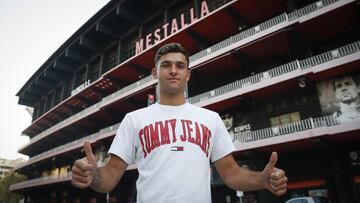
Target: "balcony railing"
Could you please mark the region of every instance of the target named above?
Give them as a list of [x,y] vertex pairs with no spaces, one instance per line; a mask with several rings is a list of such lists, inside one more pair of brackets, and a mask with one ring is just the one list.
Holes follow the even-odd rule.
[[[55,175],[51,175],[43,177],[36,178],[28,180],[11,185],[9,189],[10,189],[10,191],[18,190],[19,189],[29,187],[41,185],[54,183],[62,181],[70,181],[71,179],[72,173],[73,172],[69,171],[66,173],[59,173]],[[107,160],[103,160],[105,161],[97,161],[98,167],[100,167],[104,166],[107,162]],[[135,166],[131,165],[127,168],[129,169],[133,169],[130,167],[134,167]]]
[[360,51],[360,41],[358,41],[353,43],[352,43],[336,49],[320,54],[307,59],[300,61],[300,65],[302,69],[304,69],[318,65],[335,59],[341,57],[343,57]]
[[81,147],[85,141],[91,141],[89,142],[95,141],[101,139],[103,139],[105,134],[112,132],[112,135],[116,133],[117,128],[119,127],[120,123],[118,123],[113,125],[100,130],[100,131],[77,140],[68,143],[52,149],[44,152],[32,157],[26,162],[15,166],[15,170],[16,170],[25,166],[39,161],[42,160],[47,157],[51,157],[55,155]]
[[[238,142],[239,143],[246,143],[253,142],[265,139],[269,139],[275,137],[287,135],[313,129],[327,127],[332,127],[338,125],[342,125],[331,115],[314,118],[310,118],[306,119],[296,122],[273,127],[266,128],[252,131],[249,132],[235,133],[235,137],[234,141],[236,146]],[[70,180],[71,176],[71,171],[66,174],[61,174],[54,176],[50,176],[33,179],[22,182],[15,184],[10,187],[10,191],[23,188],[30,187],[36,185],[40,185],[52,183],[62,181],[66,181]],[[111,126],[105,129],[104,128],[104,133],[110,132],[119,126]],[[127,169],[135,169],[137,166],[132,165]],[[105,165],[106,161],[100,163],[100,167],[101,166]],[[360,125],[355,125],[358,130]]]
[[275,136],[279,136],[307,130],[322,127],[338,125],[339,124],[337,120],[332,116],[322,116],[324,117],[312,118],[311,118],[292,123],[282,125],[253,131],[240,133],[236,133],[234,134],[236,142],[237,141],[243,143],[255,141],[263,139],[270,138]]
[[66,174],[61,174],[54,176],[49,176],[32,179],[21,182],[14,184],[12,184],[9,188],[10,191],[13,191],[22,188],[30,187],[30,186],[46,184],[54,182],[65,181],[70,180],[71,176],[72,176],[72,172],[71,171]]
[[151,85],[156,83],[152,76],[153,75],[150,75],[136,82],[129,85],[124,88],[119,90],[108,96],[103,98],[99,103],[103,106],[114,100],[117,100],[125,97],[130,95],[131,93],[135,93],[137,89],[140,90],[144,87],[141,87],[146,84],[148,84],[148,86],[152,86]]
[[[344,57],[348,55],[360,52],[360,41],[358,41],[339,48],[300,61],[296,60],[292,62],[282,65],[261,73],[256,74],[246,78],[242,79],[203,93],[190,98],[189,99],[189,103],[197,104],[203,101],[222,96],[229,93],[240,90],[240,89],[251,85],[260,83],[260,82],[292,72],[299,71],[298,75],[293,75],[293,77],[297,77],[305,74],[309,72],[316,72],[318,71],[309,69],[321,64]],[[351,59],[352,61],[360,59],[359,57]],[[331,69],[331,66],[327,67]]]
[[287,22],[287,15],[288,14],[284,13],[260,24],[252,27],[235,35],[228,38],[212,46],[193,55],[189,58],[190,62],[190,64],[208,55],[208,54],[216,52],[221,50],[223,52],[225,51],[224,48],[228,47],[243,40],[260,32],[266,30],[275,26],[283,22]]
[[316,11],[324,7],[332,4],[340,0],[321,0],[314,3],[308,5],[295,11],[290,13],[289,16],[289,20],[291,21],[296,19],[302,16],[304,16]]
[[[152,76],[148,76],[104,98],[99,102],[88,108],[66,119],[44,131],[32,138],[28,144],[23,147],[24,148],[54,132],[63,127],[68,125],[97,111],[102,107],[127,96],[128,96],[156,83],[152,78]],[[315,62],[321,63],[321,61],[331,60],[331,57],[320,54],[318,58],[310,59],[314,61],[302,60],[300,65],[295,61],[278,67],[269,71],[268,73],[264,72],[241,80],[216,89],[191,98],[189,99],[192,104],[216,96],[229,90],[238,89],[258,82],[268,78],[274,77],[299,68],[310,67],[309,65]],[[289,22],[288,14],[284,13],[249,29],[239,33],[193,55],[189,58],[191,63],[201,60],[210,53],[219,52],[218,55],[220,55],[227,51],[231,47],[233,50],[233,44],[238,43],[245,39],[267,30],[284,22]],[[289,15],[293,14],[293,19],[297,19],[312,12],[316,11],[337,2],[337,0],[321,0],[323,6],[320,7],[316,5],[318,2],[313,3],[308,6],[290,13]],[[349,50],[345,49],[341,51],[353,51],[351,47]],[[238,47],[247,43],[249,42],[245,42],[242,44],[238,44]],[[357,51],[359,45],[355,45]],[[279,27],[276,29],[281,29],[284,27]],[[289,26],[289,23],[283,26]]]

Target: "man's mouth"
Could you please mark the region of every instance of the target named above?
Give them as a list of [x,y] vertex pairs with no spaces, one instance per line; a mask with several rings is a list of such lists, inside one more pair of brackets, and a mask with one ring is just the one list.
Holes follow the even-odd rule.
[[176,78],[168,78],[169,81],[178,81],[180,79]]

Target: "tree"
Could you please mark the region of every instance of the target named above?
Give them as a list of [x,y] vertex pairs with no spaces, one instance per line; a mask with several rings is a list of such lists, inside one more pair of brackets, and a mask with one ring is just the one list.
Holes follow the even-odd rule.
[[11,172],[2,178],[0,178],[0,203],[18,203],[22,196],[15,193],[10,192],[9,189],[10,185],[26,180],[26,177],[17,173],[13,172]]

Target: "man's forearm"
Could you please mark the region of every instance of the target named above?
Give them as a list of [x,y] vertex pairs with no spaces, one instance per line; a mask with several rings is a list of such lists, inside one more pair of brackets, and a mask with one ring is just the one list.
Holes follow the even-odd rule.
[[234,171],[234,175],[231,176],[226,179],[225,182],[229,187],[235,190],[240,191],[251,191],[265,189],[264,185],[261,178],[261,172],[252,171],[245,169],[239,167],[235,173]]
[[112,174],[107,168],[103,167],[99,167],[96,171],[91,183],[90,187],[94,190],[101,193],[106,193],[111,191],[116,185],[118,181],[115,177],[112,176]]

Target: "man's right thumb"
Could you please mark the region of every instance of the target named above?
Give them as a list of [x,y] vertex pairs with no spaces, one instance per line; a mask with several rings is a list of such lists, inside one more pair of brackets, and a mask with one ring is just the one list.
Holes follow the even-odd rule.
[[92,163],[96,162],[96,159],[92,151],[91,145],[87,140],[84,144],[84,148],[83,146],[85,153],[86,157],[89,162]]

